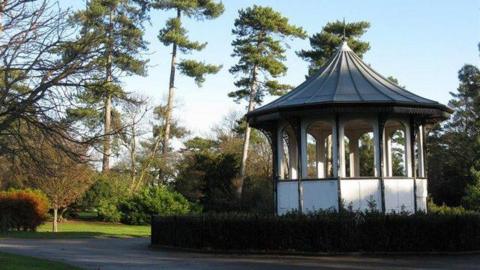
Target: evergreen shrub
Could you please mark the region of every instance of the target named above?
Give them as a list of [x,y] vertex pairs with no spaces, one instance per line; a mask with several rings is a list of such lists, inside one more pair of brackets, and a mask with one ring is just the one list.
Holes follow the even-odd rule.
[[179,193],[171,190],[164,186],[152,186],[144,189],[130,198],[121,202],[118,208],[121,214],[121,223],[136,225],[150,224],[152,215],[178,215],[187,214],[200,210]]

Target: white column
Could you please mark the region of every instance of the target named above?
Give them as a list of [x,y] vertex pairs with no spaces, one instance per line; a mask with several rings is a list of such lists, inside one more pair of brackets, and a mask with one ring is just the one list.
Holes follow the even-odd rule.
[[418,133],[418,137],[417,141],[418,141],[417,147],[418,155],[418,165],[419,177],[425,177],[425,173],[424,156],[424,144],[423,139],[424,141],[423,125],[420,125],[419,128]]
[[392,135],[394,135],[390,132],[385,131],[386,141],[385,155],[386,165],[386,175],[384,176],[393,176],[393,165],[392,158],[393,160],[392,149]]
[[276,142],[277,152],[278,153],[277,158],[275,161],[277,165],[277,170],[278,170],[277,174],[281,180],[282,179],[284,178],[284,173],[283,175],[284,170],[283,163],[284,150],[283,143],[283,130],[281,126],[277,128],[277,132],[276,134],[277,138]]
[[413,177],[412,166],[412,162],[413,164],[414,160],[412,160],[412,150],[411,152],[412,146],[411,148],[413,142],[411,141],[411,137],[412,129],[410,125],[411,124],[407,122],[405,125],[405,166],[407,177]]
[[300,139],[300,146],[302,150],[301,153],[302,153],[300,162],[301,170],[300,170],[302,175],[300,177],[303,179],[307,178],[308,174],[308,170],[307,151],[307,125],[305,121],[301,121],[300,126],[300,134],[301,138]]
[[350,177],[356,177],[360,176],[360,170],[359,172],[360,167],[359,152],[359,135],[355,134],[349,137],[349,157]]
[[374,176],[378,178],[381,174],[381,161],[382,157],[380,157],[380,151],[379,147],[380,141],[380,132],[384,132],[379,130],[379,127],[377,119],[373,120],[372,119],[374,146]]
[[333,136],[333,131],[332,129],[332,134],[328,136],[327,137],[326,143],[327,147],[326,148],[327,154],[327,158],[325,166],[325,175],[326,177],[330,176],[330,172],[333,172],[332,165],[333,167],[333,139],[332,139],[334,135]]
[[339,131],[336,127],[340,125],[334,122],[334,126],[332,134],[332,159],[333,175],[334,177],[338,177],[340,168],[339,167]]
[[323,133],[320,133],[316,139],[316,166],[317,178],[325,178],[326,176],[325,169],[326,171],[326,167],[325,160],[326,162],[325,155],[325,137]]
[[339,150],[338,148],[339,154],[339,173],[338,173],[340,177],[346,177],[346,167],[345,150],[345,146],[344,129],[344,125],[343,121],[340,121],[338,126],[339,128],[338,134],[340,135],[338,136],[339,142]]

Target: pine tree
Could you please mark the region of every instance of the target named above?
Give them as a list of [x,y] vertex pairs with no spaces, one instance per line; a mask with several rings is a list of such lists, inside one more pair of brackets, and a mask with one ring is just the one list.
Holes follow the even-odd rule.
[[309,77],[313,74],[333,56],[337,49],[341,44],[344,34],[350,48],[358,55],[362,57],[364,53],[370,49],[369,43],[360,40],[363,34],[367,31],[371,23],[364,21],[348,23],[336,20],[338,21],[328,23],[323,27],[322,31],[313,35],[309,38],[310,42],[311,50],[301,50],[296,54],[310,63],[308,75]]
[[166,46],[172,46],[169,86],[165,117],[164,131],[162,135],[163,144],[162,151],[163,154],[167,153],[169,148],[168,146],[172,131],[172,114],[174,98],[176,68],[184,75],[194,78],[199,87],[204,82],[206,74],[215,74],[220,70],[221,66],[217,66],[194,60],[181,60],[177,65],[177,51],[187,54],[193,51],[200,51],[204,49],[207,44],[189,40],[186,29],[182,25],[182,16],[198,20],[213,19],[219,17],[224,11],[224,5],[211,0],[154,0],[152,4],[152,8],[163,10],[175,10],[176,16],[168,20],[165,27],[159,31],[158,39]]
[[459,85],[456,92],[451,92],[452,98],[449,103],[449,107],[455,110],[449,121],[443,126],[436,126],[429,136],[427,143],[429,190],[432,194],[435,202],[440,204],[444,203],[451,206],[462,204],[469,209],[480,210],[480,87],[480,68],[470,64],[466,64],[458,72]]
[[[237,90],[228,94],[238,102],[243,99],[248,100],[248,112],[252,111],[257,104],[261,104],[266,95],[282,95],[292,87],[280,83],[274,79],[285,74],[288,68],[282,63],[285,59],[285,38],[306,38],[306,33],[302,28],[289,24],[288,19],[284,17],[278,12],[269,7],[255,6],[239,10],[239,17],[235,20],[234,27],[232,31],[236,38],[232,43],[234,50],[232,56],[239,58],[239,62],[230,69],[230,73],[240,76],[235,83]],[[251,129],[247,124],[245,131],[240,173],[236,189],[237,196],[240,197],[242,192],[243,180],[245,176],[245,172]]]
[[103,154],[102,171],[108,171],[110,167],[111,146],[112,136],[118,128],[120,122],[118,118],[119,114],[113,107],[113,101],[118,100],[128,100],[128,95],[120,85],[120,77],[127,75],[145,75],[146,60],[141,59],[140,55],[146,48],[146,43],[143,39],[143,30],[142,23],[144,22],[146,7],[143,0],[90,0],[86,5],[86,9],[76,13],[73,17],[73,21],[81,27],[80,35],[78,39],[79,43],[89,40],[90,46],[99,52],[96,61],[98,75],[94,80],[86,82],[87,90],[78,95],[77,102],[81,105],[77,108],[73,108],[68,111],[71,119],[81,121],[88,127],[97,132],[99,128],[103,126]]
[[[454,99],[450,101],[449,105],[456,109],[451,122],[448,127],[461,134],[457,138],[464,142],[467,149],[463,149],[462,154],[465,157],[470,157],[469,161],[471,164],[469,171],[470,183],[466,186],[465,195],[462,199],[464,205],[468,208],[476,211],[480,210],[480,69],[472,65],[465,65],[459,72],[459,76],[460,84],[458,88],[458,93],[451,93]],[[469,163],[462,163],[465,165]]]

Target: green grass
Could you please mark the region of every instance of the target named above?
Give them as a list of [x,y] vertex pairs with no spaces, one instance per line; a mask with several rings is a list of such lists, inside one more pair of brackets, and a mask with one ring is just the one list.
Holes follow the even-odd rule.
[[102,222],[86,221],[69,221],[65,222],[59,223],[58,232],[56,233],[51,232],[52,228],[51,222],[46,223],[38,227],[37,232],[30,232],[16,231],[0,234],[0,238],[10,237],[11,238],[57,238],[81,238],[104,237],[129,238],[130,237],[145,237],[150,236],[150,226],[147,225],[143,226],[116,224]]
[[81,269],[68,265],[62,263],[45,260],[24,256],[16,255],[5,253],[0,252],[0,269],[5,270],[70,270],[68,269],[75,270]]

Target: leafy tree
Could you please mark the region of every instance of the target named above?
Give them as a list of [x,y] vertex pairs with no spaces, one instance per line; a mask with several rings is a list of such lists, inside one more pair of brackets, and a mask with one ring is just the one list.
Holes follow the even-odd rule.
[[47,143],[42,145],[42,156],[49,164],[49,168],[38,168],[32,169],[27,173],[31,179],[33,186],[43,191],[48,196],[53,212],[53,232],[57,232],[58,210],[63,208],[64,209],[83,196],[84,192],[89,188],[92,182],[93,169],[86,164],[79,163],[67,157],[64,153],[60,152]]
[[207,151],[211,149],[218,148],[218,142],[214,140],[202,138],[197,136],[192,139],[189,140],[184,143],[185,147],[185,150],[191,152],[202,152]]
[[235,196],[235,190],[232,184],[233,180],[238,173],[239,165],[237,156],[232,154],[224,154],[212,151],[203,151],[199,152],[193,152],[185,155],[183,160],[179,162],[178,173],[175,183],[175,188],[188,199],[193,202],[200,203],[206,212],[213,211],[217,211],[222,212],[227,211],[238,210],[238,205]]
[[259,132],[252,133],[251,145],[256,150],[250,154],[247,164],[245,181],[241,199],[235,197],[235,182],[238,174],[243,141],[242,139],[245,129],[245,121],[234,112],[225,117],[218,127],[214,127],[215,137],[211,138],[196,137],[184,142],[185,148],[181,150],[182,154],[176,165],[177,174],[174,183],[174,188],[191,201],[201,204],[205,211],[238,211],[272,213],[273,201],[271,174],[271,150],[267,139]]
[[224,7],[222,3],[217,3],[212,0],[153,0],[152,5],[153,8],[163,10],[174,10],[176,13],[176,17],[170,18],[167,22],[165,28],[159,31],[158,39],[166,46],[172,46],[172,51],[170,71],[169,88],[167,104],[165,108],[165,120],[164,129],[162,136],[163,143],[162,153],[165,154],[169,149],[169,141],[171,137],[172,120],[172,113],[174,100],[175,78],[177,67],[183,75],[194,78],[196,83],[200,86],[205,80],[205,74],[216,74],[222,67],[193,60],[182,60],[177,64],[177,50],[185,54],[195,51],[200,51],[204,49],[207,44],[189,40],[186,29],[182,25],[182,16],[193,18],[198,20],[213,19],[219,17],[224,11]]
[[[88,41],[73,44],[71,38],[75,32],[67,23],[68,12],[57,8],[51,1],[13,0],[9,1],[1,1],[0,16],[0,63],[0,153],[3,159],[7,159],[18,165],[20,156],[28,156],[36,163],[29,166],[43,167],[41,153],[38,148],[38,143],[31,144],[32,135],[43,141],[47,141],[57,149],[62,151],[70,157],[80,160],[85,158],[84,153],[72,152],[67,142],[81,143],[86,145],[99,138],[92,136],[87,136],[65,119],[65,107],[72,102],[73,93],[84,88],[84,81],[89,80],[95,73],[95,59],[97,52],[87,45]],[[72,51],[73,46],[76,50]]]
[[[73,120],[80,120],[88,127],[95,130],[103,126],[103,155],[102,170],[107,172],[110,168],[110,159],[112,148],[111,143],[112,135],[120,130],[120,125],[119,113],[114,110],[113,102],[120,100],[129,101],[128,95],[119,84],[121,76],[128,75],[145,75],[146,60],[141,59],[141,54],[146,48],[146,43],[143,39],[143,29],[142,24],[145,18],[145,3],[141,0],[91,0],[87,4],[85,9],[74,14],[72,21],[81,27],[80,35],[76,44],[84,44],[87,39],[89,46],[99,52],[95,60],[95,65],[98,72],[96,77],[87,82],[87,90],[80,93],[77,97],[78,108],[70,108],[69,114]],[[77,49],[75,45],[71,50],[75,51]]]
[[360,167],[360,176],[373,176],[374,174],[374,143],[372,137],[369,133],[364,133],[359,139],[360,143],[359,152],[359,157],[361,166]]
[[405,165],[404,167],[405,147],[405,135],[404,131],[397,130],[393,133],[392,138],[392,170],[393,176],[406,176]]
[[310,76],[317,72],[321,66],[325,64],[329,58],[333,56],[337,49],[341,45],[344,34],[349,47],[360,57],[370,49],[369,43],[360,40],[370,26],[370,23],[365,21],[347,23],[338,20],[336,21],[327,23],[323,28],[322,31],[313,35],[309,38],[311,49],[309,50],[301,50],[296,54],[310,63],[309,67],[308,76]]
[[480,211],[480,181],[477,179],[480,179],[480,175],[476,174],[474,178],[474,182],[468,185],[467,186],[465,190],[465,194],[462,198],[462,204],[468,209],[474,210],[476,211]]
[[[282,63],[285,59],[285,38],[306,38],[306,33],[302,28],[289,24],[288,19],[284,17],[278,12],[269,7],[255,6],[239,10],[239,15],[234,24],[234,28],[232,32],[235,36],[232,46],[234,47],[232,56],[239,58],[238,63],[230,68],[230,72],[239,77],[235,84],[237,90],[229,93],[229,97],[234,98],[237,102],[243,99],[248,100],[248,112],[252,111],[257,104],[261,104],[265,95],[282,95],[291,87],[287,85],[279,83],[275,78],[282,76],[287,72],[287,67]],[[245,131],[241,165],[240,171],[240,175],[236,189],[237,197],[241,196],[243,183],[245,175],[251,129],[247,123]]]

